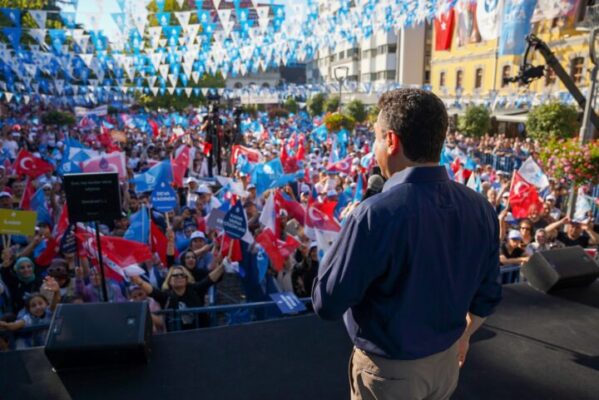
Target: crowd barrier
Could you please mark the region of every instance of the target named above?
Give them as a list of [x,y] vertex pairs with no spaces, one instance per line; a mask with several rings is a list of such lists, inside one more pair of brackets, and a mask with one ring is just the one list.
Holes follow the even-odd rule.
[[[194,322],[192,328],[197,328],[238,325],[247,323],[278,319],[288,317],[293,317],[293,315],[284,314],[280,312],[273,300],[266,302],[244,303],[191,308],[180,310],[162,310],[155,313],[156,314],[165,316],[168,331],[178,331],[182,330],[182,320],[192,318]],[[515,283],[520,281],[520,266],[512,267],[501,267],[500,274],[498,280],[503,284]],[[37,331],[49,329],[49,324],[40,324],[24,328],[18,332],[7,332],[11,349],[14,349],[15,337],[37,332]],[[308,312],[311,312],[311,298],[300,298],[299,300],[306,305]],[[209,326],[202,326],[202,315],[208,316]]]

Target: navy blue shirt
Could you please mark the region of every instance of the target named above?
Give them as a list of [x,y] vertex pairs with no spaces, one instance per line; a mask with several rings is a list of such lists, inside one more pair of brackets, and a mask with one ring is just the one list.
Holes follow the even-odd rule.
[[450,180],[444,166],[408,168],[392,176],[385,184],[382,192],[364,201],[348,216],[337,239],[322,261],[314,284],[312,297],[315,312],[323,318],[334,320],[343,316],[349,335],[355,346],[367,352],[393,359],[418,359],[446,350],[462,335],[466,325],[465,319],[468,311],[483,318],[491,314],[501,298],[501,287],[498,282],[499,266],[499,229],[497,216],[491,205],[479,194],[463,185]]

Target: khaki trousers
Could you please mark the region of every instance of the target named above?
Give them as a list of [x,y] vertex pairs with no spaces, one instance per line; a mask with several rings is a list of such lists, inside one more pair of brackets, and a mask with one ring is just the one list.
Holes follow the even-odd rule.
[[457,386],[459,374],[458,355],[458,346],[457,342],[447,350],[424,358],[413,360],[392,360],[367,353],[355,347],[350,358],[349,368],[351,396],[351,400],[385,400],[390,399],[425,400],[436,400],[449,399]]

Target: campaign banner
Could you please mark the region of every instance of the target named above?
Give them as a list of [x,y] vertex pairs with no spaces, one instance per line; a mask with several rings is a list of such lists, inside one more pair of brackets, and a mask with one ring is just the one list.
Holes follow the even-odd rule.
[[0,234],[32,236],[35,234],[35,230],[37,217],[37,213],[34,211],[20,211],[9,209],[0,209]]
[[531,18],[536,4],[536,0],[505,0],[501,25],[502,30],[499,41],[499,55],[520,55],[524,52],[526,45],[525,37],[530,33],[531,25]]
[[279,293],[274,293],[270,294],[271,299],[275,302],[280,311],[284,314],[297,314],[301,312],[306,310],[305,306],[297,297],[294,293],[290,292],[283,292]]
[[234,239],[240,239],[246,234],[247,230],[247,222],[244,210],[242,206],[240,201],[237,201],[235,205],[227,212],[223,220],[223,227],[226,234],[230,237]]
[[172,211],[176,208],[177,202],[177,197],[175,191],[167,182],[161,181],[152,192],[151,200],[153,209],[160,212],[168,212]]

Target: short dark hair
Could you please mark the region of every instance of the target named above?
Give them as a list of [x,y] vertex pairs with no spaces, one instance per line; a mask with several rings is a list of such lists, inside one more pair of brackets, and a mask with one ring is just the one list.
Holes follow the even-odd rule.
[[405,88],[391,91],[384,93],[379,100],[378,105],[380,112],[379,120],[384,130],[391,129],[400,137],[405,156],[413,162],[438,162],[447,131],[448,123],[447,111],[442,101],[434,93],[419,89]]

